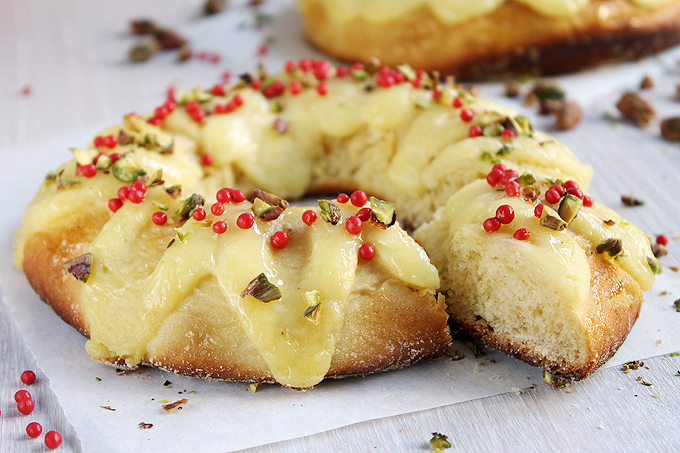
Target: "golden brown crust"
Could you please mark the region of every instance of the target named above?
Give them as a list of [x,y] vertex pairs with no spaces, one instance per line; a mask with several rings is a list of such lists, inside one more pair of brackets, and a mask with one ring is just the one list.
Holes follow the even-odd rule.
[[[342,377],[367,374],[408,365],[424,358],[439,356],[447,351],[451,341],[443,297],[437,297],[431,292],[411,287],[400,281],[395,280],[370,262],[359,265],[346,311],[345,322],[338,334],[336,349],[327,377]],[[235,318],[231,324],[213,326],[207,314],[180,308],[171,320],[166,320],[155,339],[150,342],[148,355],[142,363],[185,375],[222,380],[275,382],[266,364]],[[60,227],[52,228],[49,233],[38,233],[27,238],[24,249],[24,272],[37,294],[54,309],[59,316],[87,336],[89,328],[81,307],[81,283],[69,274],[63,263],[85,252],[108,216],[89,211]],[[216,281],[204,281],[189,297],[201,298],[201,304],[186,303],[187,307],[200,307],[210,313],[211,298],[218,298],[220,293]],[[112,359],[108,364],[121,368],[126,368],[124,361]]]
[[336,57],[351,61],[366,61],[375,56],[388,65],[408,63],[415,67],[455,75],[463,79],[474,79],[520,75],[548,75],[569,72],[621,60],[634,60],[680,43],[680,2],[673,2],[662,8],[650,10],[638,6],[627,0],[594,0],[574,17],[547,17],[522,4],[507,1],[489,14],[461,23],[444,24],[435,17],[427,7],[423,7],[397,21],[377,24],[358,17],[341,25],[329,19],[324,8],[318,3],[310,2],[303,12],[306,34],[310,42]]
[[583,305],[576,310],[582,331],[574,333],[586,339],[587,348],[584,361],[572,362],[555,358],[548,359],[536,350],[536,345],[526,341],[516,341],[506,335],[494,331],[484,319],[459,319],[452,315],[451,323],[464,333],[477,339],[482,343],[495,348],[529,363],[540,367],[555,375],[570,379],[580,380],[588,376],[613,356],[624,341],[638,317],[643,299],[639,286],[631,276],[599,255],[592,255],[588,259],[592,275],[589,297]]

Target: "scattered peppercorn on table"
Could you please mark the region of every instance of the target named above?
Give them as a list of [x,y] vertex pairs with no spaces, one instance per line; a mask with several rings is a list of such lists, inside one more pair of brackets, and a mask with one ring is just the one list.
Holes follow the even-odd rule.
[[[201,383],[160,372],[134,372],[121,375],[92,361],[83,353],[85,340],[38,301],[11,263],[11,239],[25,205],[46,172],[68,158],[68,147],[78,147],[124,113],[153,110],[171,84],[186,90],[193,86],[212,87],[216,83],[254,69],[259,60],[272,68],[284,67],[287,60],[323,57],[303,43],[292,3],[266,2],[258,12],[235,3],[217,15],[198,18],[201,4],[174,1],[141,5],[131,1],[97,5],[73,0],[56,6],[30,1],[8,1],[0,25],[9,37],[0,41],[0,53],[7,64],[0,73],[5,92],[0,144],[8,160],[3,170],[5,194],[11,206],[1,226],[5,238],[1,271],[4,303],[0,304],[0,342],[5,360],[0,372],[1,386],[0,401],[0,452],[44,450],[47,431],[58,431],[63,438],[59,451],[170,450],[190,445],[223,450],[251,447],[256,451],[359,451],[377,448],[398,451],[428,450],[433,431],[445,434],[456,449],[531,451],[545,445],[570,450],[593,448],[677,449],[680,439],[666,428],[680,402],[676,389],[680,358],[670,354],[680,349],[674,301],[680,296],[679,274],[671,268],[680,264],[677,234],[680,218],[674,209],[673,180],[680,168],[680,152],[659,137],[657,120],[644,129],[618,119],[615,104],[624,91],[634,90],[648,71],[658,78],[658,87],[641,94],[652,100],[660,112],[672,113],[675,86],[664,70],[674,57],[574,76],[559,80],[585,106],[586,118],[576,129],[558,136],[583,160],[595,168],[590,191],[598,201],[611,206],[667,247],[668,255],[658,258],[665,269],[653,290],[646,293],[641,318],[614,362],[644,361],[600,370],[586,380],[561,390],[543,384],[540,372],[492,351],[478,358],[463,343],[456,343],[458,362],[447,358],[379,376],[325,383],[304,394],[266,385],[258,389],[244,384]],[[125,62],[133,40],[125,35],[130,20],[146,17],[186,34],[194,56],[180,65],[174,53],[160,52],[148,62],[133,64]],[[13,395],[22,388],[29,391],[36,406],[29,415],[19,415]],[[495,84],[482,86],[482,96],[499,96],[503,88]],[[32,422],[40,422],[44,432],[31,439],[25,429]],[[643,206],[625,207],[619,200],[623,194],[645,202]],[[37,378],[30,386],[20,380],[23,370],[34,370]],[[268,403],[283,406],[283,417],[271,419]],[[501,224],[514,216],[505,207],[493,216]],[[240,108],[236,99],[219,107],[226,112]],[[537,129],[549,130],[549,122],[536,117]],[[98,145],[107,147],[113,140],[105,134]],[[505,100],[515,108],[522,108],[519,101]],[[246,228],[252,219],[238,219]],[[363,250],[366,258],[376,251]],[[168,113],[157,109],[158,118]]]

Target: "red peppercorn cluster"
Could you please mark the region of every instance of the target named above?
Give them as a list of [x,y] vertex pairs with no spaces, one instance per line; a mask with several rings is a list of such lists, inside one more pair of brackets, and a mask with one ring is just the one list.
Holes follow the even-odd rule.
[[494,232],[499,230],[502,224],[509,224],[513,221],[515,217],[515,213],[513,208],[509,205],[502,205],[497,208],[495,217],[489,218],[483,222],[483,226],[485,230],[490,233]]
[[129,186],[120,187],[117,193],[118,197],[110,199],[108,203],[108,206],[111,211],[115,212],[122,207],[125,201],[129,201],[134,204],[140,204],[144,201],[147,191],[147,187],[145,183],[140,181],[136,181]]
[[244,104],[244,100],[242,96],[237,93],[229,102],[222,104],[216,104],[214,110],[214,114],[224,114],[233,112],[239,108]]
[[93,145],[97,148],[101,148],[103,147],[111,149],[115,148],[118,144],[118,139],[116,135],[109,135],[105,136],[97,136],[93,141]]
[[[18,412],[24,415],[28,415],[32,413],[35,407],[35,404],[30,393],[26,390],[22,389],[16,392],[14,396]],[[62,442],[62,435],[56,431],[50,431],[45,434],[44,441],[46,447],[50,449],[56,449]],[[42,434],[43,428],[41,424],[36,422],[30,422],[26,427],[26,434],[31,438],[37,438]],[[33,384],[36,380],[36,376],[34,372],[30,370],[26,370],[21,374],[20,378],[23,383],[27,385]]]
[[[216,196],[217,202],[211,205],[210,212],[217,217],[222,216],[226,210],[225,203],[239,203],[246,200],[245,194],[240,190],[228,188],[223,188],[217,191]],[[237,219],[237,226],[242,229],[251,228],[254,224],[254,216],[249,213],[242,213]],[[228,224],[222,220],[218,220],[212,224],[213,231],[218,234],[222,234],[226,232],[228,228]],[[202,221],[206,219],[206,211],[201,207],[196,207],[191,214],[196,221]]]
[[205,117],[206,113],[200,106],[199,102],[195,101],[190,101],[185,104],[184,107],[186,111],[193,121],[197,123],[201,123]]
[[146,121],[155,126],[161,126],[165,118],[176,109],[176,103],[174,100],[174,89],[168,93],[168,98],[165,103],[160,106],[156,107],[154,111],[154,115]]
[[390,68],[386,66],[381,66],[378,71],[376,81],[377,85],[383,88],[389,88],[389,87],[403,83],[406,81],[405,75],[401,72],[395,69]]
[[494,165],[491,171],[487,174],[486,179],[489,185],[495,187],[498,185],[504,186],[506,194],[509,196],[519,196],[521,187],[518,181],[518,172],[512,169],[507,169],[505,165],[499,163]]
[[563,197],[569,194],[583,200],[583,206],[588,207],[592,207],[594,203],[593,198],[584,194],[576,181],[570,180],[564,183],[563,185],[557,184],[552,185],[544,194],[545,199],[548,203],[555,204],[559,203]]

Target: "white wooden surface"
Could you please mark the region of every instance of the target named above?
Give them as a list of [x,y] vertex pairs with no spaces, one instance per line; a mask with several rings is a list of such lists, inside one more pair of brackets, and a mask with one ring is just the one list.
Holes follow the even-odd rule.
[[[131,67],[125,63],[125,55],[132,41],[126,34],[128,18],[147,16],[161,23],[181,29],[198,21],[201,1],[67,0],[56,1],[26,0],[0,0],[0,148],[41,140],[62,132],[82,129],[115,121],[125,112],[152,108],[169,84],[206,85],[216,82],[230,61],[217,65],[205,63],[178,67],[171,56],[161,56],[154,64]],[[518,395],[512,393],[431,410],[358,424],[308,437],[257,448],[252,451],[429,451],[428,441],[433,431],[448,434],[456,451],[531,451],[550,450],[573,451],[672,451],[680,448],[680,375],[680,357],[660,357],[646,360],[647,368],[626,375],[615,369],[601,370],[589,379],[566,390],[557,390],[541,386]],[[46,451],[43,443],[26,437],[25,426],[32,420],[41,422],[45,430],[56,429],[65,436],[61,451],[82,451],[76,433],[65,418],[47,379],[36,366],[4,304],[0,305],[0,452]],[[36,410],[28,417],[16,412],[13,395],[19,388],[29,388],[36,402]],[[30,387],[22,386],[18,377],[24,369],[35,369],[38,381]],[[284,26],[297,27],[294,11],[285,11]],[[258,43],[228,43],[226,49],[233,45],[257,47]],[[23,86],[31,86],[30,96],[21,95]],[[637,380],[638,376],[652,383],[650,388]],[[302,39],[300,34],[292,33],[293,39]]]

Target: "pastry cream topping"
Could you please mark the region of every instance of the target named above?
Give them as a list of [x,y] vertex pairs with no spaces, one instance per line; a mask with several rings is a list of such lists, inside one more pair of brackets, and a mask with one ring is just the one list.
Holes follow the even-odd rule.
[[[490,241],[497,242],[499,249],[504,249],[508,257],[517,256],[532,264],[528,267],[535,270],[537,275],[544,275],[564,297],[565,304],[576,308],[586,301],[590,287],[590,272],[586,253],[594,253],[597,245],[610,238],[622,239],[623,252],[615,258],[603,255],[632,276],[644,291],[650,289],[654,281],[654,275],[647,261],[647,257],[653,257],[648,239],[637,227],[627,222],[611,209],[597,203],[590,207],[582,207],[575,218],[566,229],[559,231],[542,226],[534,214],[535,203],[530,203],[519,197],[508,197],[504,191],[496,191],[483,179],[467,186],[450,198],[439,220],[450,226],[448,240],[453,240],[465,231],[465,238],[475,237],[480,244]],[[515,217],[510,226],[489,234],[481,227],[485,220],[496,216],[496,211],[500,205],[509,205],[514,209]],[[521,241],[513,238],[513,232],[520,228],[526,228],[532,234],[527,241]],[[584,249],[582,237],[589,242],[589,248]]]
[[[397,20],[421,7],[428,7],[438,19],[444,23],[451,24],[461,22],[490,13],[507,1],[512,1],[521,3],[546,16],[557,17],[574,16],[592,1],[589,0],[444,0],[298,0],[301,9],[307,9],[313,3],[323,4],[329,18],[340,23],[347,22],[358,17],[371,22],[383,23]],[[647,8],[657,8],[667,3],[669,0],[629,0],[634,4]]]

